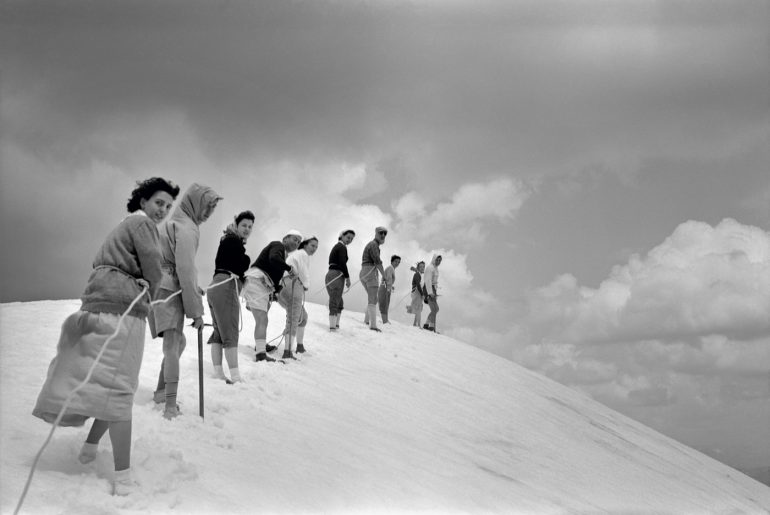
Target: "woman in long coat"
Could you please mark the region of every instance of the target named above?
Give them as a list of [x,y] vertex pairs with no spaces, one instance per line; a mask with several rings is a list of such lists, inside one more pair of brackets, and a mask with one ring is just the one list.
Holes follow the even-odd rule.
[[[113,487],[113,494],[126,495],[131,490],[130,459],[133,401],[144,349],[146,320],[150,307],[150,302],[158,290],[161,278],[161,262],[157,224],[164,219],[180,189],[162,178],[152,178],[139,183],[132,193],[127,206],[130,215],[123,219],[107,237],[95,257],[92,271],[83,295],[81,309],[67,318],[63,324],[55,358],[50,364],[46,380],[38,397],[33,415],[52,423],[57,419],[67,399],[93,368],[91,378],[72,397],[58,425],[63,426],[82,426],[88,418],[94,417],[94,421],[79,456],[81,463],[87,463],[95,459],[100,439],[108,430],[112,444],[115,473]],[[98,362],[97,356],[108,339],[117,329],[117,336],[110,341]],[[128,307],[141,295],[129,312]],[[120,316],[128,311],[120,325]],[[144,288],[149,290],[141,296]]]

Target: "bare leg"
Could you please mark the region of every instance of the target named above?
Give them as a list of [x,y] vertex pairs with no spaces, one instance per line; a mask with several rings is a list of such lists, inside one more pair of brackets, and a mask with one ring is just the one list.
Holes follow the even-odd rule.
[[256,356],[256,360],[266,359],[267,357],[265,346],[266,346],[266,332],[268,320],[267,312],[265,311],[254,309],[249,309],[253,316],[255,321],[254,336]]
[[211,354],[212,362],[214,366],[222,366],[223,358],[223,347],[221,343],[211,343]]
[[254,337],[255,341],[262,340],[266,340],[266,332],[268,320],[267,313],[266,311],[259,310],[253,309],[249,309],[253,316],[255,321]]
[[211,349],[211,356],[214,369],[214,374],[216,378],[221,379],[225,379],[222,363],[223,353],[223,348],[221,343],[210,343]]

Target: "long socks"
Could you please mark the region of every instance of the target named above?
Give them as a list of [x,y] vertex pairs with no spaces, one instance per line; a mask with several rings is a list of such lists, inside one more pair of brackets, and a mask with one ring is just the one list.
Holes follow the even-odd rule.
[[377,312],[375,304],[369,304],[367,307],[367,315],[369,325],[371,330],[377,330]]
[[222,366],[223,348],[221,343],[212,342],[210,345],[211,347],[211,355],[212,363],[214,367],[215,374],[215,378],[221,379],[225,379],[225,377]]
[[170,419],[176,417],[179,413],[177,402],[177,396],[178,382],[174,382],[172,383],[166,383],[165,388],[165,403],[164,418]]
[[224,348],[224,356],[230,371],[231,379],[233,382],[237,382],[241,381],[239,372],[238,357],[238,349],[237,345]]

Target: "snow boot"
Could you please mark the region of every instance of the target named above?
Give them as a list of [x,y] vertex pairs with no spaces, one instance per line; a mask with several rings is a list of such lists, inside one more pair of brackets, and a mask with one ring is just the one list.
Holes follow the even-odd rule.
[[165,389],[166,394],[165,401],[165,407],[163,417],[169,420],[176,417],[180,414],[177,400],[178,382],[168,382]]
[[290,350],[284,350],[284,352],[282,358],[283,359],[291,359],[295,360],[297,359]]
[[81,464],[87,464],[95,460],[97,455],[98,443],[92,443],[84,442],[84,443],[78,456],[78,459]]
[[261,351],[256,354],[255,359],[256,362],[264,361],[269,362],[273,362],[277,360],[267,355],[265,351]]
[[367,318],[369,323],[370,329],[378,331],[377,326],[377,310],[375,304],[369,304],[367,307]]
[[182,414],[178,404],[172,407],[165,407],[164,411],[163,416],[166,420],[171,420],[177,417]]
[[299,353],[305,353],[306,351],[304,344],[300,344],[297,344],[296,352]]
[[132,493],[136,487],[136,483],[132,480],[131,473],[131,468],[114,472],[113,489],[113,495],[122,496],[126,496]]
[[329,315],[329,325],[330,331],[336,331],[337,327],[336,324],[336,320],[337,316],[335,315]]
[[165,402],[165,389],[161,390],[156,390],[153,394],[153,401],[157,404],[161,404]]

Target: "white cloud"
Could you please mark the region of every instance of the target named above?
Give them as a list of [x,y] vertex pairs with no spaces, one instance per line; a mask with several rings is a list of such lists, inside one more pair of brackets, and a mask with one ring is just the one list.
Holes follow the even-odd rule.
[[[626,264],[617,266],[597,288],[583,287],[572,274],[564,274],[529,295],[529,312],[518,321],[517,341],[509,342],[509,355],[517,362],[577,388],[651,426],[675,436],[685,435],[690,428],[709,425],[714,433],[734,434],[725,414],[740,407],[742,415],[753,413],[770,399],[767,371],[770,367],[770,233],[728,218],[715,226],[692,221],[681,224],[667,239],[643,256],[633,255]],[[688,421],[676,416],[677,410],[687,410]],[[686,437],[698,441],[694,430]]]
[[510,178],[502,178],[482,183],[470,183],[462,185],[454,192],[449,200],[440,202],[430,209],[424,199],[414,192],[410,192],[393,202],[393,209],[398,217],[398,229],[424,241],[440,245],[466,249],[483,242],[487,239],[489,230],[486,226],[491,222],[505,223],[512,220],[532,192],[521,181]]
[[646,257],[632,256],[628,264],[615,267],[609,277],[596,289],[580,287],[574,277],[567,275],[561,276],[531,296],[532,319],[544,334],[558,337],[569,342],[616,342],[660,338],[671,339],[696,335],[723,334],[740,340],[767,333],[770,321],[770,236],[759,228],[742,225],[733,220],[727,219],[715,227],[699,222],[685,222],[663,243],[649,252]]
[[[500,316],[503,310],[499,300],[489,292],[480,290],[474,281],[466,252],[447,246],[432,246],[416,228],[409,229],[410,220],[419,220],[418,213],[425,213],[425,206],[420,197],[414,194],[406,194],[387,211],[375,205],[358,203],[350,198],[351,191],[371,183],[370,174],[378,174],[365,164],[333,163],[311,167],[287,161],[229,172],[232,177],[217,190],[226,198],[209,221],[201,227],[201,244],[197,260],[204,275],[213,263],[217,242],[222,230],[234,215],[242,209],[250,209],[258,215],[254,231],[246,245],[252,261],[268,242],[280,238],[289,228],[295,228],[307,236],[314,235],[319,238],[319,249],[311,262],[311,285],[308,301],[326,303],[327,295],[323,288],[327,265],[327,257],[341,230],[352,227],[358,235],[348,249],[352,281],[357,281],[363,248],[372,238],[375,227],[383,225],[391,229],[381,250],[382,259],[387,264],[392,254],[402,256],[402,265],[397,271],[396,290],[392,296],[391,309],[403,312],[411,285],[412,273],[408,268],[421,260],[428,262],[434,254],[442,254],[443,261],[439,269],[439,330],[468,326],[483,326],[490,317]],[[494,190],[503,190],[494,198],[511,200],[512,183],[506,182],[461,188],[445,206],[469,205],[470,197]],[[366,302],[363,287],[355,285],[344,299],[349,309],[363,310]],[[513,206],[489,208],[490,216],[510,216]],[[427,308],[423,314],[423,322],[427,314]]]

